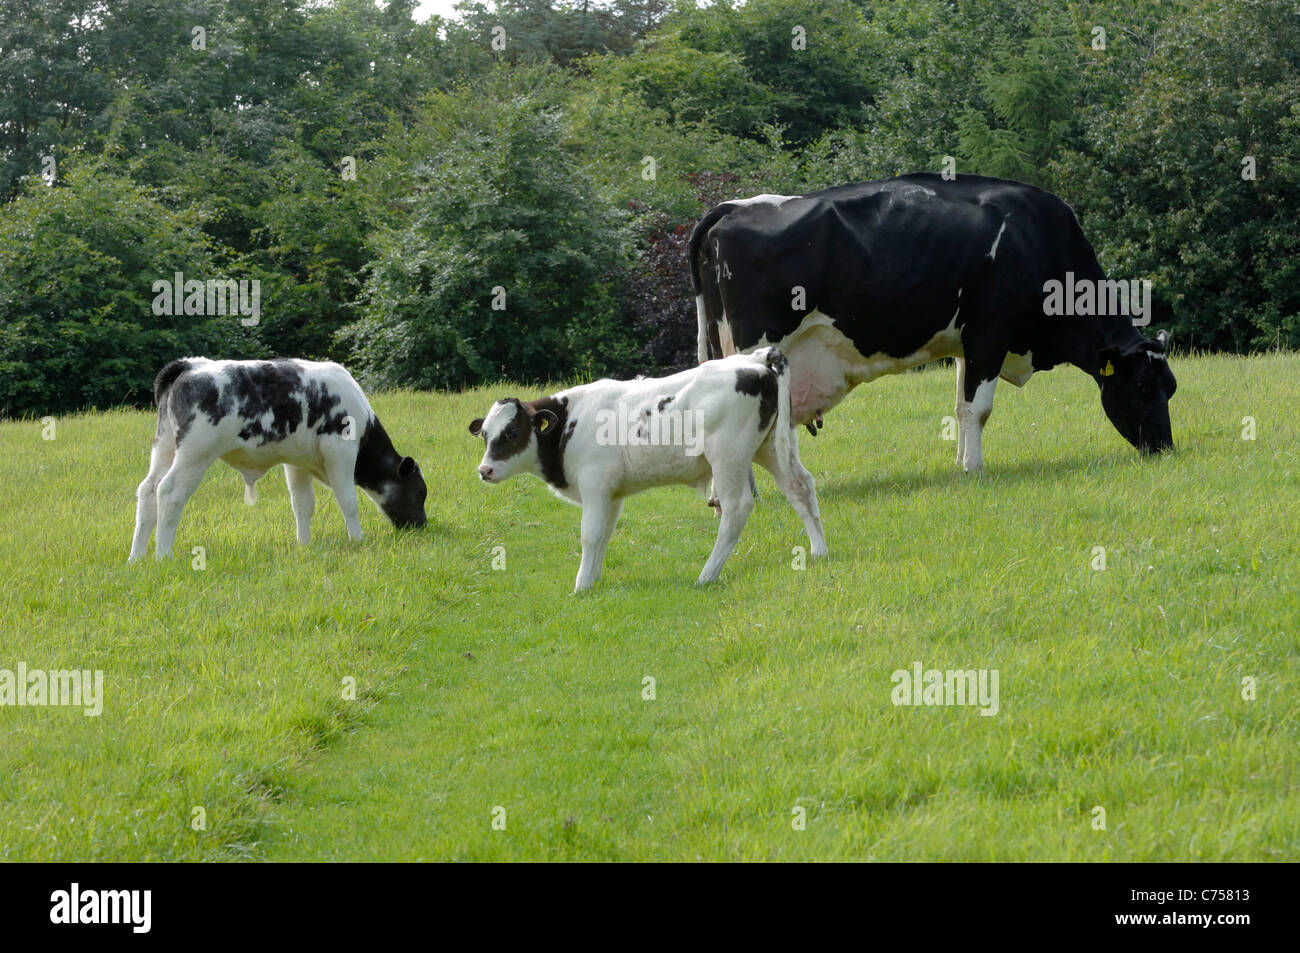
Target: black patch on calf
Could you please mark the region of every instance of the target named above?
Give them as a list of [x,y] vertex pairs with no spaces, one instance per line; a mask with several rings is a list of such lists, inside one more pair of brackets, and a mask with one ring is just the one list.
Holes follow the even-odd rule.
[[741,369],[736,372],[737,376],[735,388],[736,392],[758,397],[760,401],[759,409],[760,413],[758,427],[760,431],[766,430],[776,411],[778,386],[775,376],[767,371],[755,369]]
[[401,460],[384,428],[377,417],[372,416],[364,425],[364,431],[361,436],[354,471],[354,481],[359,486],[381,495],[386,486],[397,479],[397,468]]
[[322,381],[313,378],[308,380],[305,390],[307,409],[307,429],[315,427],[318,421],[322,421],[318,430],[319,434],[343,433],[346,427],[346,414],[335,411],[341,403],[341,397],[331,393]]
[[541,433],[535,434],[538,444],[538,455],[543,477],[549,485],[562,489],[568,485],[565,475],[563,459],[565,448],[574,430],[575,422],[569,420],[567,407],[568,397],[557,398],[548,396],[532,402],[528,406],[532,414],[546,409],[556,415],[558,421]]
[[199,413],[203,413],[214,426],[235,410],[230,393],[223,394],[213,375],[201,373],[183,375],[174,383],[165,396],[169,403],[177,427],[176,440],[178,445],[182,441]]
[[669,395],[660,399],[657,405],[658,412],[662,413],[667,405],[675,399],[675,395]]
[[[303,419],[302,392],[302,375],[295,365],[286,361],[260,362],[251,366],[239,364],[229,366],[225,371],[229,393],[233,395],[237,403],[237,411],[245,423],[238,436],[243,440],[256,440],[259,446],[269,442],[282,440],[301,426]],[[270,426],[262,424],[260,418],[269,412],[271,416]]]

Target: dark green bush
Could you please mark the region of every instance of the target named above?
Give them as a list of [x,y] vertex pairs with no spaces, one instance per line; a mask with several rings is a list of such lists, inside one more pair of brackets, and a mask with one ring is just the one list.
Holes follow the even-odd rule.
[[64,162],[58,184],[51,186],[31,176],[0,218],[0,413],[7,416],[56,414],[84,408],[149,403],[155,374],[166,361],[189,354],[255,356],[261,351],[249,328],[242,327],[238,316],[154,315],[153,281],[172,278],[176,270],[197,279],[233,277],[202,234],[196,213],[167,209],[147,190],[99,162]]

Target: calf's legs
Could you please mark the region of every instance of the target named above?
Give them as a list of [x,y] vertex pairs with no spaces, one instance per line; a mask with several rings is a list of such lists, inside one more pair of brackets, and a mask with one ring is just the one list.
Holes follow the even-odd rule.
[[310,526],[315,506],[315,497],[312,474],[308,471],[286,463],[284,469],[291,500],[291,504],[297,527],[297,541],[301,544],[310,543]]
[[326,462],[326,477],[343,514],[350,538],[354,541],[359,541],[363,538],[359,517],[356,486],[354,477],[355,461],[349,461],[345,458],[337,457]]
[[596,494],[590,495],[584,493],[581,526],[582,557],[574,591],[578,592],[591,588],[600,577],[607,546],[615,528],[622,504],[622,500],[612,500]]
[[137,507],[135,528],[129,561],[136,561],[146,556],[149,540],[156,526],[158,505],[157,492],[158,484],[171,466],[175,455],[175,444],[170,435],[162,432],[161,427],[151,451],[151,460],[148,473],[137,489]]
[[713,550],[698,579],[696,584],[706,584],[717,580],[723,566],[735,548],[742,530],[754,506],[754,499],[748,483],[751,473],[748,463],[739,467],[713,470],[714,490],[721,507],[718,535]]
[[755,461],[768,470],[803,523],[811,544],[811,555],[815,558],[824,556],[828,550],[819,514],[819,509],[813,476],[802,464],[797,455],[797,430],[792,427],[790,433],[792,444],[796,449],[787,460],[782,461],[776,451],[772,440],[766,441],[755,456]]
[[155,545],[155,555],[157,559],[167,558],[171,553],[181,513],[185,504],[196,489],[213,460],[186,456],[181,453],[177,453],[171,466],[157,486],[157,525]]

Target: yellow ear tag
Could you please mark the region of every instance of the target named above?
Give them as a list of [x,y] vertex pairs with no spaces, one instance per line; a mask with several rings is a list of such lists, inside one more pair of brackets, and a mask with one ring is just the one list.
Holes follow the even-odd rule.
[[538,434],[546,432],[550,426],[550,422],[549,418],[542,418],[539,425]]
[[1105,366],[1101,369],[1100,374],[1102,376],[1112,376],[1114,373],[1113,363],[1108,360]]

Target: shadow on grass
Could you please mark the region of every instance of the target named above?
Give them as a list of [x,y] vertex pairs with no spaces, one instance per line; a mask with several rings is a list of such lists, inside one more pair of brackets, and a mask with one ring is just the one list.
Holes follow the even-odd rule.
[[966,474],[954,466],[902,473],[882,473],[874,477],[824,476],[818,480],[817,489],[819,500],[884,495],[903,495],[930,488],[950,486],[958,488],[974,483],[987,483],[995,486],[1047,480],[1055,484],[1068,479],[1094,479],[1097,466],[1110,467],[1124,464],[1126,460],[1136,466],[1142,462],[1135,453],[1114,452],[1092,459],[1078,456],[1063,457],[1048,461],[1032,460],[1010,465],[989,464],[981,475]]

